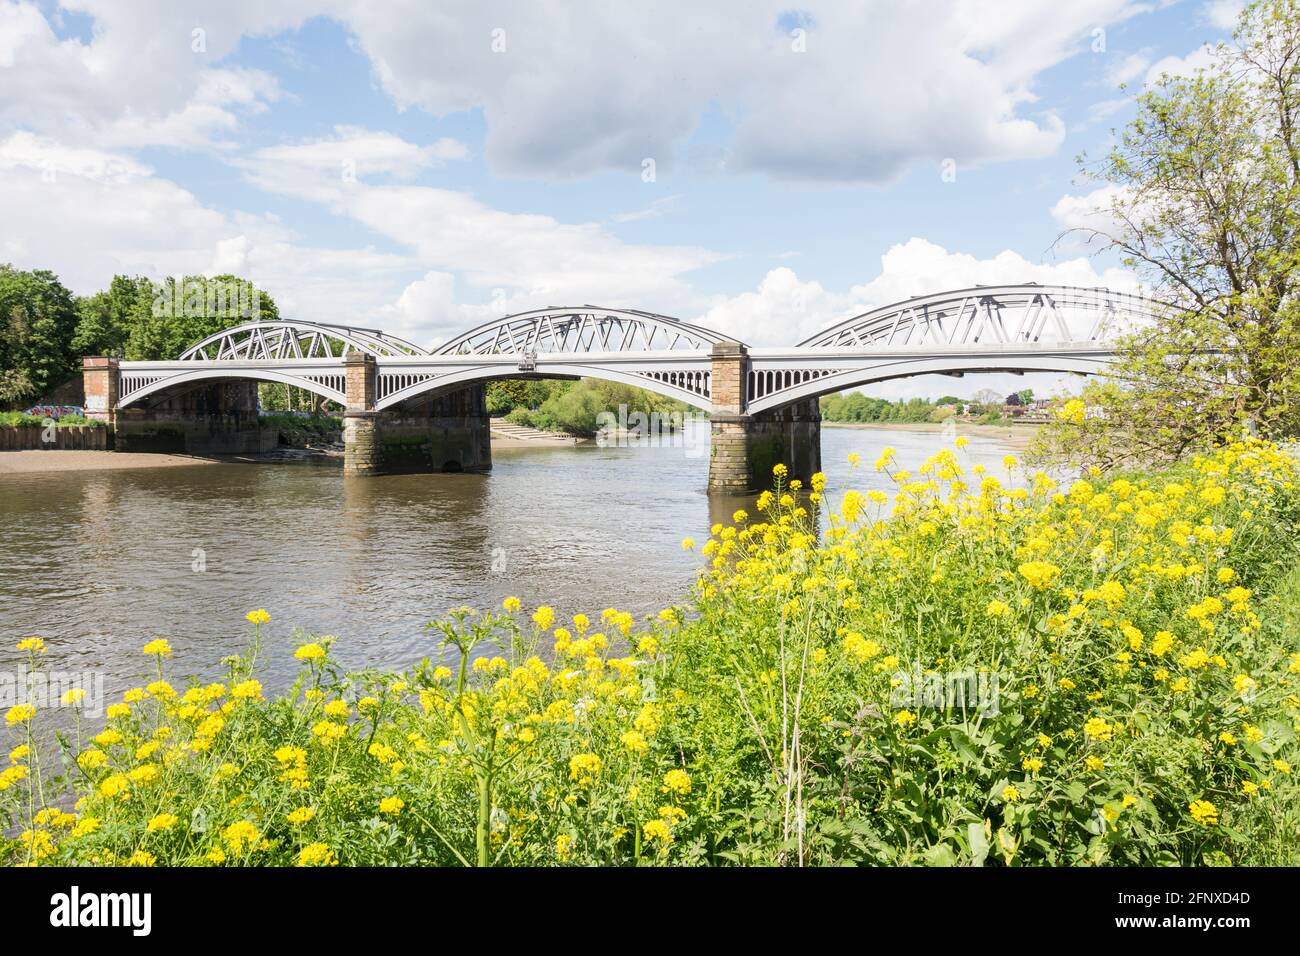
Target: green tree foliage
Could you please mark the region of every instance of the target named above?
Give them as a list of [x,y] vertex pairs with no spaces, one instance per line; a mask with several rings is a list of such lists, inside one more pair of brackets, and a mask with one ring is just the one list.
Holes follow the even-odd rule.
[[1109,156],[1084,170],[1113,187],[1105,224],[1083,231],[1103,249],[1118,251],[1168,305],[1155,325],[1132,332],[1113,381],[1089,383],[1082,396],[1090,414],[1067,416],[1044,432],[1038,453],[1046,458],[1081,456],[1102,466],[1130,460],[1165,461],[1212,444],[1246,423],[1270,438],[1300,436],[1300,306],[1296,286],[1300,256],[1300,0],[1261,0],[1244,9],[1232,43],[1218,46],[1208,67],[1189,77],[1166,77],[1138,98],[1138,115],[1122,132]]
[[535,410],[540,408],[544,402],[552,396],[568,389],[572,383],[566,381],[545,379],[510,379],[490,382],[487,389],[486,404],[490,415],[505,415],[517,408],[528,410]]
[[20,271],[0,263],[0,404],[17,405],[32,401],[66,381],[75,372],[78,356],[74,355],[71,345],[79,314],[72,295],[53,273],[44,270]]
[[860,391],[823,397],[820,403],[821,413],[824,420],[834,422],[865,423],[920,423],[934,420],[937,404],[926,399],[916,398],[895,402],[885,399],[865,396]]
[[221,329],[253,319],[274,320],[279,314],[273,299],[248,281],[231,275],[173,278],[157,284],[144,277],[115,276],[107,290],[76,299],[52,272],[41,270],[25,272],[0,264],[0,405],[29,404],[77,374],[82,356],[106,355],[135,360],[175,359],[191,345]]
[[129,360],[156,360],[175,359],[187,348],[221,329],[255,320],[272,321],[279,318],[278,310],[272,298],[247,281],[231,275],[221,275],[210,278],[189,276],[179,280],[170,278],[157,284],[144,281],[139,284],[126,322],[125,357]]
[[519,424],[586,437],[595,436],[599,430],[601,412],[619,416],[621,407],[626,407],[628,415],[634,412],[657,413],[663,416],[687,413],[691,408],[685,404],[633,386],[593,379],[584,379],[575,383],[554,383],[566,387],[554,389],[538,408],[531,410],[518,405],[508,417]]

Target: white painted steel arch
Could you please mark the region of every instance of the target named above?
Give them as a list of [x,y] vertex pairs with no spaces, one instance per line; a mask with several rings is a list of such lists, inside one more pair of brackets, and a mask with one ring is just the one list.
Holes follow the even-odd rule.
[[381,331],[321,323],[297,321],[257,321],[239,325],[217,332],[186,350],[180,357],[180,361],[283,360],[338,357],[349,352],[358,352],[378,356],[415,355],[428,354],[425,350],[409,342]]
[[1099,287],[1049,286],[1028,283],[1016,285],[982,286],[917,297],[878,308],[845,320],[801,342],[797,347],[874,349],[989,344],[1023,344],[1109,341],[1132,324],[1148,321],[1156,315],[1161,303],[1146,298]]
[[435,354],[455,354],[514,355],[678,351],[706,351],[719,342],[737,341],[718,332],[658,314],[634,310],[613,310],[585,304],[581,307],[554,307],[508,316],[477,327],[438,348]]

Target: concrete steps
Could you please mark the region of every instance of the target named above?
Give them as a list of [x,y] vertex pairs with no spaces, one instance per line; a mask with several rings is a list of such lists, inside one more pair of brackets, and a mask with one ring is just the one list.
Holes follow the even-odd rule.
[[567,444],[576,444],[580,439],[566,434],[546,431],[520,425],[510,422],[503,418],[491,418],[490,423],[491,437],[505,439],[550,444],[562,443]]

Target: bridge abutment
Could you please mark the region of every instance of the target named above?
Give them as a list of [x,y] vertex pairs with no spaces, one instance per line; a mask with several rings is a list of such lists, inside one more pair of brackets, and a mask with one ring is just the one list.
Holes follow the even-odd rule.
[[800,400],[780,408],[752,415],[745,413],[748,355],[746,348],[738,343],[724,342],[713,346],[710,388],[712,405],[710,460],[708,486],[710,493],[741,494],[770,486],[774,465],[784,463],[790,477],[806,481],[821,468],[820,434],[821,418],[817,398]]
[[344,414],[345,474],[359,476],[409,472],[483,472],[491,469],[490,422],[486,407],[486,385],[470,385],[456,391],[414,399],[382,411],[376,410],[377,365],[373,356],[350,352],[344,359],[348,403]]

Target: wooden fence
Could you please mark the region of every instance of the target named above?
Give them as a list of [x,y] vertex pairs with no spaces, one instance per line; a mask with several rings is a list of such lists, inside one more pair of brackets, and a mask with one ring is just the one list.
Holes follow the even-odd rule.
[[[33,449],[44,450],[107,450],[107,428],[86,425],[45,428],[39,425],[22,425],[18,426],[0,426],[0,451]],[[51,441],[43,440],[50,437],[55,440]]]

